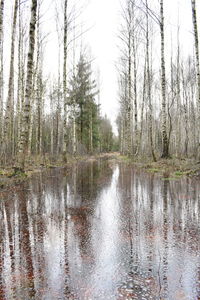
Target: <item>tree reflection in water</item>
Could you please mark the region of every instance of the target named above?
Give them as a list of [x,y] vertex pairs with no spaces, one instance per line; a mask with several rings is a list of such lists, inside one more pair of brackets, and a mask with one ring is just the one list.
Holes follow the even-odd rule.
[[17,188],[13,192],[1,193],[0,212],[0,299],[37,299],[81,299],[167,299],[171,300],[182,299],[197,300],[200,294],[199,279],[200,266],[199,259],[199,206],[200,188],[197,181],[186,179],[171,181],[138,171],[126,165],[103,161],[81,163],[69,170],[61,169],[53,170],[43,173]]

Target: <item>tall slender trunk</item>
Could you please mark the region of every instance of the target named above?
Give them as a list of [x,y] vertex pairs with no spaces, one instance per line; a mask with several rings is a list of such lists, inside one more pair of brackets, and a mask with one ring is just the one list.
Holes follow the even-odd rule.
[[21,10],[19,5],[19,29],[18,48],[18,75],[17,100],[17,108],[16,117],[16,121],[17,133],[16,131],[17,139],[16,143],[17,147],[17,152],[18,150],[18,146],[20,134],[21,120],[21,108],[22,110],[21,103],[22,85],[22,81],[21,83],[22,77],[22,61],[21,63],[22,57],[22,25]]
[[131,32],[129,32],[128,43],[128,98],[127,117],[127,153],[130,157],[132,154],[132,126],[133,122],[132,117],[133,110],[132,99],[132,66],[131,47]]
[[36,107],[37,113],[37,126],[36,130],[37,146],[37,152],[40,156],[42,152],[42,131],[43,107],[43,91],[42,74],[42,70],[40,70],[37,75],[37,84],[36,97],[36,101],[37,109]]
[[199,49],[199,43],[198,32],[197,21],[196,4],[196,0],[191,0],[192,10],[192,15],[193,25],[195,44],[195,50],[196,64],[197,82],[197,94],[198,100],[197,98],[198,114],[197,120],[198,128],[198,148],[199,150],[200,144],[200,136],[199,132],[200,124],[200,68]]
[[121,115],[120,122],[120,153],[123,154],[124,154],[124,120],[122,116]]
[[177,87],[176,98],[176,103],[177,119],[177,123],[176,136],[177,134],[176,141],[176,154],[179,155],[180,155],[181,151],[181,95],[180,78],[180,51],[179,34],[179,27],[178,30],[178,43],[177,56],[176,69],[177,67],[176,82]]
[[13,141],[14,135],[13,137],[14,113],[14,69],[15,49],[15,43],[16,33],[17,21],[18,1],[19,0],[15,0],[14,9],[13,21],[12,26],[11,47],[10,65],[9,74],[8,94],[7,98],[6,109],[4,127],[4,135],[6,143],[6,147],[9,147],[5,150],[10,154],[13,154]]
[[183,92],[182,90],[183,96],[183,103],[184,121],[185,136],[184,143],[184,156],[188,157],[188,151],[189,137],[188,122],[189,124],[188,115],[188,96],[186,82],[184,81],[186,81],[184,76],[185,76],[184,68],[182,66],[182,82]]
[[142,139],[144,123],[144,107],[146,95],[146,57],[145,57],[144,74],[143,81],[142,98],[142,103],[140,119],[141,119],[141,125],[138,141],[138,153],[140,154],[142,147]]
[[27,154],[28,144],[29,129],[30,123],[30,118],[31,98],[33,79],[34,54],[35,46],[35,30],[36,26],[37,8],[37,0],[32,0],[31,15],[30,25],[29,32],[29,47],[27,65],[27,73],[26,84],[25,97],[25,101],[23,111],[22,129],[21,130],[19,149],[20,159],[20,164],[22,169],[24,169],[25,163],[25,159]]
[[60,140],[61,132],[60,134],[61,129],[60,122],[61,124],[60,120],[61,118],[61,114],[60,97],[60,89],[59,91],[60,85],[60,80],[58,80],[58,84],[57,97],[57,105],[56,114],[57,118],[56,127],[56,155],[60,154],[59,153],[60,147]]
[[147,92],[149,104],[149,126],[150,144],[151,152],[153,160],[156,161],[156,158],[154,150],[153,139],[153,126],[152,117],[153,113],[152,104],[152,96],[151,92],[152,88],[152,82],[150,68],[149,48],[149,24],[148,11],[148,7],[147,0],[146,1],[146,53],[147,71]]
[[73,125],[72,123],[73,129],[73,147],[72,145],[73,151],[73,155],[75,155],[77,150],[76,147],[77,149],[76,144],[76,119],[74,115],[72,119]]
[[189,122],[188,117],[188,96],[186,90],[185,93],[185,101],[184,106],[185,122],[185,141],[184,154],[187,158],[188,154],[189,138],[189,133],[188,126]]
[[90,109],[90,114],[89,119],[90,117],[89,124],[89,150],[92,155],[93,151],[93,122],[92,113],[92,109]]
[[50,151],[52,158],[54,154],[54,118],[53,103],[53,96],[51,96],[50,99],[51,115],[51,141],[50,145],[51,147]]
[[138,153],[138,112],[137,95],[137,70],[136,57],[136,53],[135,36],[135,31],[133,31],[133,60],[134,78],[133,86],[134,96],[134,122],[135,140],[135,153]]
[[30,108],[30,118],[29,127],[28,142],[28,156],[30,156],[32,152],[32,144],[33,130],[34,114],[34,110],[33,108],[35,100],[35,92],[32,91],[31,100],[32,98],[32,106]]
[[62,41],[60,37],[60,34],[58,20],[57,18],[56,24],[58,41],[58,78],[57,95],[56,93],[57,99],[57,104],[56,111],[57,121],[56,126],[57,124],[56,133],[56,154],[57,156],[60,154],[60,150],[62,154],[63,148],[61,151],[60,147],[61,137],[62,136],[61,131],[62,126],[61,119],[61,99],[62,95],[61,86],[61,47]]
[[[3,88],[4,84],[3,79],[3,28],[4,10],[4,0],[1,0],[0,3],[0,146],[1,146],[3,139]],[[2,147],[1,148],[2,150]]]
[[81,101],[80,106],[80,130],[81,138],[80,136],[81,144],[82,146],[83,144],[83,104]]
[[63,72],[63,88],[64,106],[64,115],[63,134],[63,160],[66,161],[67,159],[67,155],[68,137],[67,127],[68,115],[67,117],[68,113],[67,92],[67,44],[68,26],[68,20],[67,16],[68,8],[68,0],[65,0],[64,5],[64,39],[63,43],[64,51]]
[[[42,125],[41,124],[42,120],[41,111],[43,95],[42,86],[42,40],[40,28],[40,22],[38,21],[37,24],[37,54],[36,63],[33,81],[32,107],[35,102],[36,125],[36,143],[35,147],[36,151],[37,154],[41,154],[41,129]],[[31,113],[31,118],[29,134],[29,155],[31,151],[31,147],[33,128],[33,117],[34,113],[33,108],[32,108]],[[40,19],[41,3],[39,3],[37,12],[39,21]]]
[[161,76],[162,96],[162,153],[161,157],[164,158],[169,158],[169,142],[167,134],[167,117],[166,98],[166,84],[165,65],[165,50],[164,21],[164,15],[163,0],[160,0],[160,24],[161,44]]

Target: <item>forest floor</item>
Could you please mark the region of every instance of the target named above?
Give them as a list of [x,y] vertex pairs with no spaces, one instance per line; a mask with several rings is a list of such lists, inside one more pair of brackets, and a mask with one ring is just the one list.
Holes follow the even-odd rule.
[[72,157],[74,156],[69,156],[66,163],[63,163],[62,158],[57,159],[53,159],[46,157],[36,157],[29,159],[26,163],[25,171],[23,173],[18,169],[14,167],[15,163],[16,162],[12,162],[8,165],[4,167],[0,165],[0,191],[9,189],[13,186],[17,185],[21,183],[39,172],[54,168],[71,168],[75,163],[80,162],[85,162],[94,161],[100,158],[105,159],[112,159],[120,156],[118,153],[101,153],[103,154],[89,155],[80,156]]
[[138,158],[137,160],[121,155],[117,152],[107,153],[93,155],[79,156],[75,157],[69,156],[67,162],[63,164],[62,159],[57,160],[53,160],[48,158],[35,158],[28,161],[26,167],[25,172],[23,173],[16,169],[12,165],[5,167],[0,167],[0,190],[8,189],[15,185],[19,184],[24,181],[36,174],[42,171],[53,168],[62,167],[70,169],[75,163],[80,162],[84,162],[94,161],[100,158],[103,159],[115,160],[116,161],[123,162],[150,173],[157,174],[168,179],[176,180],[184,176],[195,177],[200,177],[200,161],[196,161],[193,159],[180,159],[176,158],[168,159],[161,159],[156,162],[151,162],[153,161]]
[[120,156],[122,155],[118,156],[118,160],[125,162],[143,170],[147,172],[157,174],[166,178],[167,179],[176,180],[184,176],[195,177],[200,177],[200,161],[197,161],[193,159],[186,158],[178,159],[180,158],[160,159],[155,162],[142,158],[138,158],[137,160],[130,158],[126,156]]

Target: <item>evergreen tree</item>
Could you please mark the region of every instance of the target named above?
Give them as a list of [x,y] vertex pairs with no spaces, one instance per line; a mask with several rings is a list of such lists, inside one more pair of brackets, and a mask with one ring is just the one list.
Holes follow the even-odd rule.
[[81,145],[85,147],[88,152],[93,152],[94,149],[97,148],[99,136],[98,135],[98,106],[95,101],[95,97],[98,93],[96,83],[92,78],[91,64],[81,54],[79,61],[77,65],[76,70],[69,83],[69,102],[72,109],[75,115],[77,136],[78,141]]

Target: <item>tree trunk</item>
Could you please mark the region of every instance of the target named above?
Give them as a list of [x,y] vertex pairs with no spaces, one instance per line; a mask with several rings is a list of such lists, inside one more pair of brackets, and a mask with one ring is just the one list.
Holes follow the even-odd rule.
[[132,117],[133,113],[132,106],[132,69],[131,44],[131,32],[129,32],[128,45],[128,98],[127,117],[127,153],[130,157],[132,154],[132,126],[133,122]]
[[64,40],[63,44],[64,48],[64,52],[63,71],[63,88],[64,106],[64,115],[63,134],[63,160],[66,161],[67,159],[67,155],[68,137],[67,127],[68,113],[67,92],[67,44],[68,26],[68,20],[67,16],[68,6],[68,0],[65,0],[64,5]]
[[138,113],[137,96],[137,73],[136,56],[135,38],[135,33],[133,30],[133,55],[134,61],[133,59],[134,75],[134,82],[133,86],[134,94],[134,122],[135,140],[135,152],[137,155],[138,151]]
[[139,135],[138,144],[138,152],[140,155],[140,153],[142,149],[142,138],[143,134],[144,120],[144,107],[146,95],[146,56],[145,58],[144,73],[143,81],[142,98],[141,116],[140,118],[141,120],[141,126]]
[[[2,145],[3,137],[3,84],[4,86],[3,81],[3,27],[4,9],[4,0],[1,0],[0,3],[0,146]],[[2,150],[2,147],[1,148]]]
[[34,61],[35,39],[35,30],[36,26],[37,8],[37,0],[32,0],[31,16],[29,32],[29,47],[27,63],[27,73],[26,84],[25,97],[25,101],[23,111],[23,116],[21,133],[20,140],[19,149],[20,161],[19,161],[22,169],[24,169],[25,163],[25,159],[27,154],[28,144],[29,131],[30,121],[30,105],[32,89],[33,79],[33,69]]
[[73,125],[72,123],[73,127],[73,147],[72,145],[73,151],[73,155],[76,155],[76,119],[74,115],[72,119]]
[[[200,69],[199,50],[199,43],[198,32],[197,21],[196,4],[196,0],[191,0],[192,10],[192,15],[193,25],[195,44],[195,48],[196,64],[197,82],[197,94],[198,100],[197,98],[198,114],[197,120],[198,128],[198,148],[198,152],[199,152],[200,142],[200,136],[199,132],[200,124]],[[199,153],[198,154],[199,157]]]
[[121,116],[120,121],[120,133],[119,138],[120,136],[120,152],[123,156],[124,154],[124,123],[123,116]]
[[164,40],[165,42],[164,35],[164,17],[163,0],[160,0],[160,24],[161,44],[161,76],[162,96],[162,153],[161,157],[164,158],[169,158],[169,142],[167,134],[167,119],[166,100],[166,84],[165,65],[165,47]]
[[52,96],[50,100],[51,114],[51,145],[50,143],[51,147],[50,152],[51,153],[51,157],[53,158],[54,152],[54,118],[53,103],[53,98]]
[[40,70],[37,75],[37,80],[36,97],[36,103],[37,107],[36,110],[37,118],[36,116],[37,121],[36,128],[36,153],[41,155],[42,149],[42,115],[43,99],[43,95],[42,78],[42,71]]
[[153,113],[152,104],[152,97],[151,93],[152,87],[152,83],[150,71],[150,67],[149,48],[149,26],[148,11],[147,0],[146,1],[146,27],[146,52],[147,70],[147,90],[149,105],[149,126],[150,144],[151,152],[153,160],[154,161],[156,161],[156,158],[154,150],[153,139],[153,130],[152,117]]
[[58,84],[57,97],[57,106],[56,111],[57,119],[56,126],[57,124],[56,129],[56,152],[57,156],[58,156],[60,149],[60,144],[61,130],[60,121],[61,117],[61,113],[60,96],[60,89],[59,91],[60,85],[60,80],[58,80]]
[[180,155],[181,151],[181,94],[180,77],[180,51],[179,34],[179,28],[178,31],[178,42],[177,59],[177,64],[176,69],[177,67],[176,82],[177,87],[176,98],[176,102],[177,120],[176,127],[177,125],[176,132],[176,154],[177,156]]
[[17,133],[16,131],[17,139],[16,143],[17,145],[17,152],[18,150],[18,146],[20,134],[21,120],[21,109],[22,111],[21,103],[22,85],[22,81],[21,83],[22,77],[22,66],[21,62],[22,58],[22,27],[21,10],[19,5],[19,29],[18,48],[18,78],[17,97],[17,110],[16,114],[17,120],[16,118]]
[[92,115],[92,111],[91,109],[90,114],[89,119],[90,117],[89,124],[90,124],[89,127],[89,150],[92,155],[93,151],[93,120]]
[[16,35],[17,19],[18,4],[18,0],[15,0],[14,11],[13,22],[12,26],[11,47],[10,65],[9,74],[8,94],[7,98],[6,109],[5,119],[4,126],[4,134],[6,146],[7,147],[6,152],[12,155],[13,140],[14,136],[13,137],[14,107],[14,68],[15,48],[15,39]]

